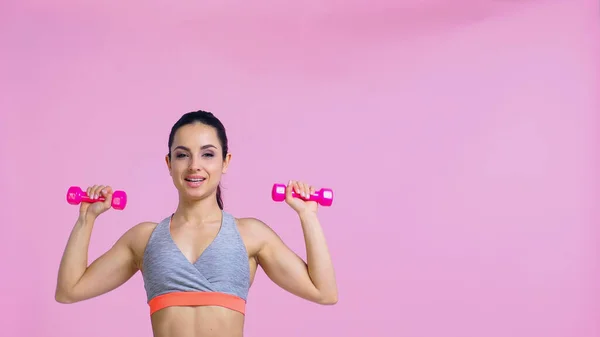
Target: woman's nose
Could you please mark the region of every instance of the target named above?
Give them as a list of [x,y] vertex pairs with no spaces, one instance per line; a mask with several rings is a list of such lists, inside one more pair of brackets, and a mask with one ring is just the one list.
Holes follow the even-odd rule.
[[197,171],[201,168],[199,159],[196,158],[198,157],[193,156],[191,159],[189,169],[193,171]]

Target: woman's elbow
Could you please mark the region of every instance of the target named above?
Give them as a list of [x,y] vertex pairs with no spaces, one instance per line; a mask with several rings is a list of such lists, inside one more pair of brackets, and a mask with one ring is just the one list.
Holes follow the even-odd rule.
[[70,304],[78,302],[71,296],[70,296],[68,292],[62,291],[58,289],[57,289],[55,293],[55,301],[59,303],[66,304]]
[[333,305],[337,304],[338,300],[338,298],[337,294],[332,294],[334,295],[325,296],[321,297],[318,301],[319,304],[324,305]]

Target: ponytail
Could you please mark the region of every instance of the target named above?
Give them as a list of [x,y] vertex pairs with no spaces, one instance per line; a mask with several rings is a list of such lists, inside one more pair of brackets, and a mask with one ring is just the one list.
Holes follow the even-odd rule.
[[221,210],[223,210],[224,209],[223,204],[223,202],[221,194],[221,187],[220,184],[217,188],[216,195],[218,205]]

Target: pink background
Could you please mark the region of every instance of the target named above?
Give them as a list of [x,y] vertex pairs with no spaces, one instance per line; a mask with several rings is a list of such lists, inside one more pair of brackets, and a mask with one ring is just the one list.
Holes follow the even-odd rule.
[[257,216],[272,226],[294,250],[304,255],[303,237],[292,210],[269,199],[271,183],[297,179],[336,189],[335,205],[320,212],[336,267],[340,293],[339,303],[332,307],[317,306],[284,293],[259,272],[250,294],[245,336],[599,337],[597,169],[599,47],[598,6],[591,1],[326,1],[282,2],[116,1],[110,3],[65,1],[3,1],[0,13],[2,98],[0,102],[2,232],[0,236],[2,304],[0,308],[3,336],[151,336],[150,324],[141,275],[107,295],[74,305],[58,305],[53,297],[59,260],[78,210],[64,201],[67,186],[107,183],[130,194],[128,209],[109,212],[98,221],[91,242],[90,261],[106,250],[129,227],[141,221],[160,219],[174,210],[177,197],[164,164],[169,128],[183,112],[199,109],[214,111],[228,127],[234,161],[223,183],[226,209],[238,216]]

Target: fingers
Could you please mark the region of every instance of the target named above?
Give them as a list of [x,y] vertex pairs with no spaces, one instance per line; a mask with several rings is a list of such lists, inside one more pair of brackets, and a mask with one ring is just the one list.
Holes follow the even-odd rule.
[[90,199],[94,199],[93,196],[93,192],[92,192],[94,189],[96,185],[92,186],[88,186],[86,190],[86,194]]
[[94,185],[92,186],[91,186],[86,189],[86,193],[89,198],[95,200],[99,199],[100,197],[104,197],[105,199],[104,203],[108,203],[108,205],[110,205],[112,197],[113,191],[111,187],[110,186],[102,185]]
[[291,194],[292,190],[294,192],[303,198],[307,199],[311,196],[310,195],[315,193],[315,188],[312,186],[304,182],[302,182],[290,180],[288,183],[288,187],[286,192],[288,193],[291,198]]
[[298,183],[300,192],[299,192],[302,197],[307,199],[308,197],[309,199],[309,187],[306,183],[302,182],[300,182]]
[[292,190],[297,194],[302,197],[304,197],[304,195],[302,191],[302,183],[299,183],[301,182],[291,180],[290,183]]
[[292,180],[290,180],[287,185],[286,190],[286,198],[288,201],[292,199],[293,198],[292,193],[293,192],[295,188]]
[[100,190],[101,195],[105,198],[105,201],[103,202],[106,208],[110,208],[112,204],[112,199],[113,191],[111,187],[110,186],[106,186]]

